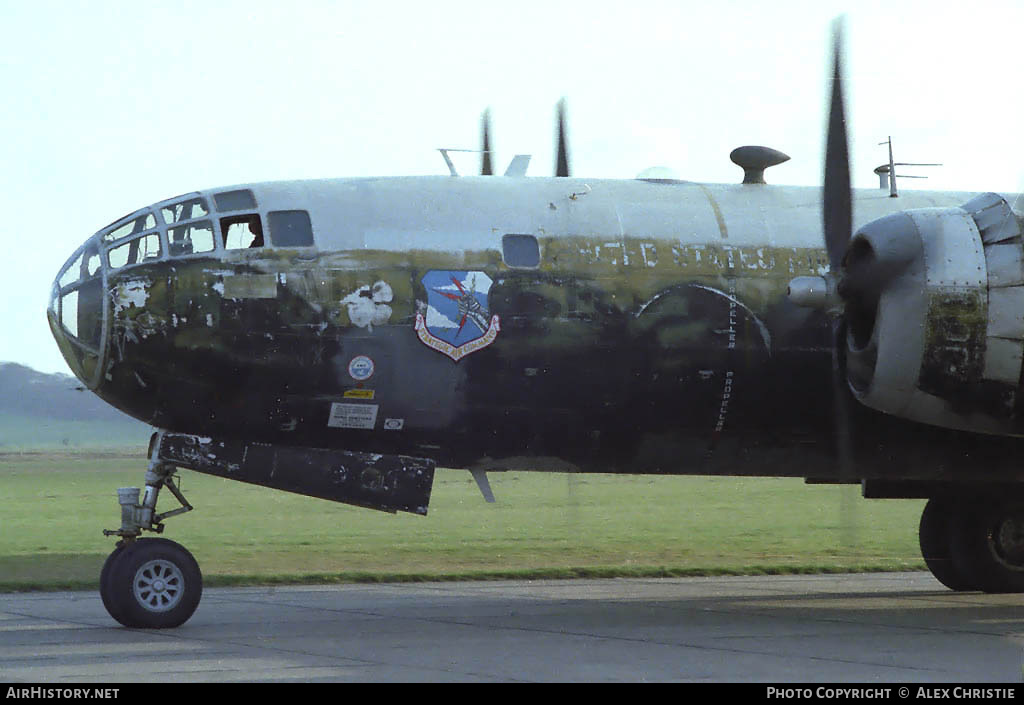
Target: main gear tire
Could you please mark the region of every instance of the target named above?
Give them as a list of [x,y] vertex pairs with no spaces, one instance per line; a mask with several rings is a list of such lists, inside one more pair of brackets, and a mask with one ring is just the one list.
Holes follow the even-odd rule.
[[989,593],[1015,593],[1024,592],[1024,502],[1001,500],[995,497],[986,497],[963,503],[955,512],[951,530],[951,554],[956,571],[975,584],[977,588]]
[[952,559],[951,540],[951,530],[955,511],[953,501],[946,498],[931,498],[923,510],[919,526],[919,543],[922,556],[933,576],[942,584],[954,591],[968,591],[977,589],[975,585],[957,570]]

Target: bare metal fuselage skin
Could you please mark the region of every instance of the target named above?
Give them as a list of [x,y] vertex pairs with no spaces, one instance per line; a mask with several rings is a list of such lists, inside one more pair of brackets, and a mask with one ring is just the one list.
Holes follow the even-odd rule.
[[[50,323],[70,366],[95,393],[122,410],[159,428],[204,436],[434,458],[440,465],[489,469],[575,469],[598,472],[779,475],[832,480],[867,479],[940,481],[1017,479],[1017,439],[956,432],[909,422],[853,404],[854,477],[838,477],[835,448],[831,321],[824,313],[791,304],[785,293],[793,277],[824,273],[819,188],[539,178],[411,177],[256,184],[189,194],[205,203],[195,222],[209,223],[215,244],[208,252],[174,252],[166,210],[161,203],[118,222],[144,223],[119,239],[108,236],[118,223],[92,237],[58,277],[51,300]],[[416,320],[429,324],[438,277],[489,280],[478,329],[496,323],[490,339],[456,358],[423,342]],[[262,248],[226,249],[227,219],[238,213],[217,210],[215,194],[250,189],[264,229],[275,212],[307,211],[314,239],[312,245],[276,246],[273,226]],[[880,190],[855,192],[854,226],[908,208],[961,205],[973,194],[910,192],[893,199]],[[161,245],[156,255],[115,266],[107,254],[148,228]],[[539,244],[539,263],[509,263],[508,235]]]

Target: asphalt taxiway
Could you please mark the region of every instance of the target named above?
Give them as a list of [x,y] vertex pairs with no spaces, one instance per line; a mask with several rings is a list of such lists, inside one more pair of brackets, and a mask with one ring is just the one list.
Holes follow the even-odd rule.
[[96,592],[0,594],[0,682],[62,683],[280,681],[534,681],[885,682],[982,682],[1021,683],[1024,665],[1024,596],[949,592],[925,572],[848,575],[400,584],[206,589],[196,614],[182,627],[161,632],[120,628],[106,613]]

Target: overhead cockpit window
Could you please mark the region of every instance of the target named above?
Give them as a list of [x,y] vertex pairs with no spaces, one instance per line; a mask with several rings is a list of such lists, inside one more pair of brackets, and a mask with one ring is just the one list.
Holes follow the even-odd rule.
[[79,254],[73,263],[68,266],[59,277],[58,284],[62,289],[78,281],[81,277],[81,266],[83,255]]
[[165,223],[168,225],[205,216],[209,213],[205,199],[197,197],[166,206],[161,207],[161,214]]
[[214,251],[215,243],[212,221],[206,220],[168,229],[168,237],[169,255],[174,256],[183,256]]
[[261,222],[258,213],[220,218],[221,232],[225,249],[232,250],[263,247],[265,243]]
[[137,264],[158,259],[160,255],[160,239],[158,233],[151,233],[142,237],[133,239],[111,249],[108,254],[108,258],[111,268],[117,268]]
[[102,235],[102,239],[107,242],[111,242],[130,235],[139,233],[156,227],[156,221],[155,216],[151,213],[144,213],[123,224],[118,227],[107,232]]
[[217,211],[224,212],[246,210],[252,210],[256,209],[256,202],[252,190],[244,189],[214,194],[214,199]]
[[539,266],[540,258],[539,243],[534,235],[509,234],[502,237],[503,257],[507,266],[515,268],[535,268]]
[[87,253],[88,257],[86,261],[86,268],[85,277],[93,277],[100,271],[101,263],[99,254],[96,252]]
[[81,280],[87,280],[99,274],[101,267],[101,261],[95,243],[90,243],[83,252],[78,254],[70,264],[61,273],[58,280],[58,285],[63,289]]
[[307,211],[299,210],[291,211],[274,211],[267,214],[271,240],[275,247],[308,247],[314,244],[310,219]]

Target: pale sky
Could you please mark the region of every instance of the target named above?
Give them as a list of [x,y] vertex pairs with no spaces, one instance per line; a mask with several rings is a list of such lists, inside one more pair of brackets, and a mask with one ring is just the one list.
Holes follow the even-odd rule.
[[[136,208],[195,189],[265,180],[447,173],[437,147],[478,147],[480,113],[491,107],[496,170],[502,171],[515,153],[533,154],[529,175],[552,175],[555,104],[567,98],[573,176],[631,179],[648,166],[669,165],[683,180],[736,183],[743,174],[727,157],[735,146],[763,143],[793,157],[766,174],[770,183],[818,185],[822,169],[830,24],[835,15],[846,13],[847,97],[854,186],[878,187],[872,169],[888,159],[882,141],[892,134],[897,161],[943,162],[925,181],[902,182],[905,188],[1019,192],[1024,186],[1020,43],[1024,6],[1019,0],[843,2],[816,0],[505,2],[415,2],[223,0],[0,1],[0,90],[5,108],[0,113],[0,236],[10,267],[0,282],[0,361],[16,361],[47,372],[68,372],[45,323],[46,296],[60,265],[92,232]],[[466,174],[479,168],[474,154],[457,163]]]

